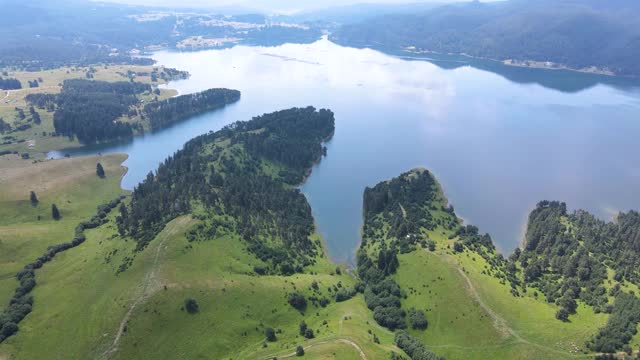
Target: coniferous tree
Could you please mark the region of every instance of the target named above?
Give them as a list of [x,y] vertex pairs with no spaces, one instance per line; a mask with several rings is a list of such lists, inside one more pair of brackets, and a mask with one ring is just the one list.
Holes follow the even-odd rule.
[[30,194],[30,200],[32,205],[35,206],[39,203],[39,201],[35,192],[33,191],[31,191]]
[[105,172],[101,163],[97,163],[96,168],[96,173],[98,177],[103,178],[105,177]]
[[277,339],[276,334],[274,329],[270,327],[269,327],[265,329],[265,337],[267,341],[271,342],[275,342]]
[[57,204],[52,204],[52,218],[55,220],[59,220],[61,217],[59,210],[56,205]]

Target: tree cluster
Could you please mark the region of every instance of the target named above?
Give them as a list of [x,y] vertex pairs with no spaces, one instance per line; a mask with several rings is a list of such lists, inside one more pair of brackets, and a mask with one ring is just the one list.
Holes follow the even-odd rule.
[[71,137],[77,137],[81,143],[94,143],[133,136],[133,128],[130,123],[116,120],[129,112],[129,108],[138,102],[137,94],[151,90],[149,85],[135,82],[116,82],[94,81],[82,79],[64,80],[61,92],[56,99],[56,109],[54,115],[54,126],[57,133],[63,135]]
[[444,360],[444,357],[437,355],[431,351],[418,339],[412,336],[405,331],[401,330],[395,333],[394,339],[397,346],[401,349],[413,360]]
[[620,292],[614,302],[611,314],[605,326],[599,330],[599,331],[587,345],[591,350],[596,352],[613,353],[622,349],[633,337],[637,332],[637,326],[640,321],[640,300],[633,294]]
[[0,77],[0,89],[5,90],[12,90],[21,89],[22,87],[20,81],[14,78],[4,78]]

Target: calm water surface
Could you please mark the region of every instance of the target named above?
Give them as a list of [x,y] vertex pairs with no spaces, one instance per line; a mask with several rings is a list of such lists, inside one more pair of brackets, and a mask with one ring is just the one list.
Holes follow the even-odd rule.
[[319,230],[325,237],[331,257],[338,261],[351,262],[360,237],[362,192],[364,188],[418,166],[429,168],[437,177],[460,217],[490,233],[502,251],[509,252],[521,242],[527,214],[542,199],[566,201],[570,208],[585,208],[602,217],[610,218],[616,211],[640,208],[640,159],[637,145],[640,134],[640,90],[620,81],[573,73],[508,68],[478,63],[472,67],[459,60],[430,62],[389,56],[373,50],[345,48],[324,40],[309,45],[285,45],[271,48],[238,46],[230,49],[183,53],[159,51],[154,57],[159,64],[189,71],[192,78],[169,84],[183,94],[220,86],[242,90],[242,100],[220,111],[204,114],[159,132],[136,138],[129,142],[67,151],[72,154],[124,152],[131,155],[125,164],[129,169],[122,185],[130,190],[164,159],[193,137],[237,120],[247,120],[256,115],[288,107],[313,105],[332,109],[336,116],[336,134],[328,144],[328,153],[302,188],[311,203]]

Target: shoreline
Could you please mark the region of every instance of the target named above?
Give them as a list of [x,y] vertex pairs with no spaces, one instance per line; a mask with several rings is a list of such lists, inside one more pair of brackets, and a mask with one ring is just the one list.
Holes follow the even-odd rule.
[[[452,56],[460,56],[475,60],[489,61],[501,64],[505,66],[523,68],[546,70],[561,70],[585,74],[605,76],[616,78],[633,79],[634,77],[619,75],[612,71],[593,66],[586,68],[574,68],[558,63],[547,61],[523,60],[508,59],[502,60],[484,57],[473,56],[465,53],[444,53],[428,50],[420,50],[410,47],[404,47],[400,50],[406,53],[418,55],[426,55],[430,54]],[[433,59],[437,61],[439,59]]]

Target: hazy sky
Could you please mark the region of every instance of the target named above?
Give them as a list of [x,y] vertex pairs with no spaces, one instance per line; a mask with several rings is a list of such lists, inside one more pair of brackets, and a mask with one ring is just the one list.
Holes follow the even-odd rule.
[[241,6],[245,8],[286,12],[295,11],[326,8],[329,7],[362,3],[382,3],[397,4],[423,2],[453,2],[461,0],[323,0],[319,1],[315,0],[256,0],[252,1],[246,0],[102,0],[104,1],[143,5],[178,7],[212,7]]

